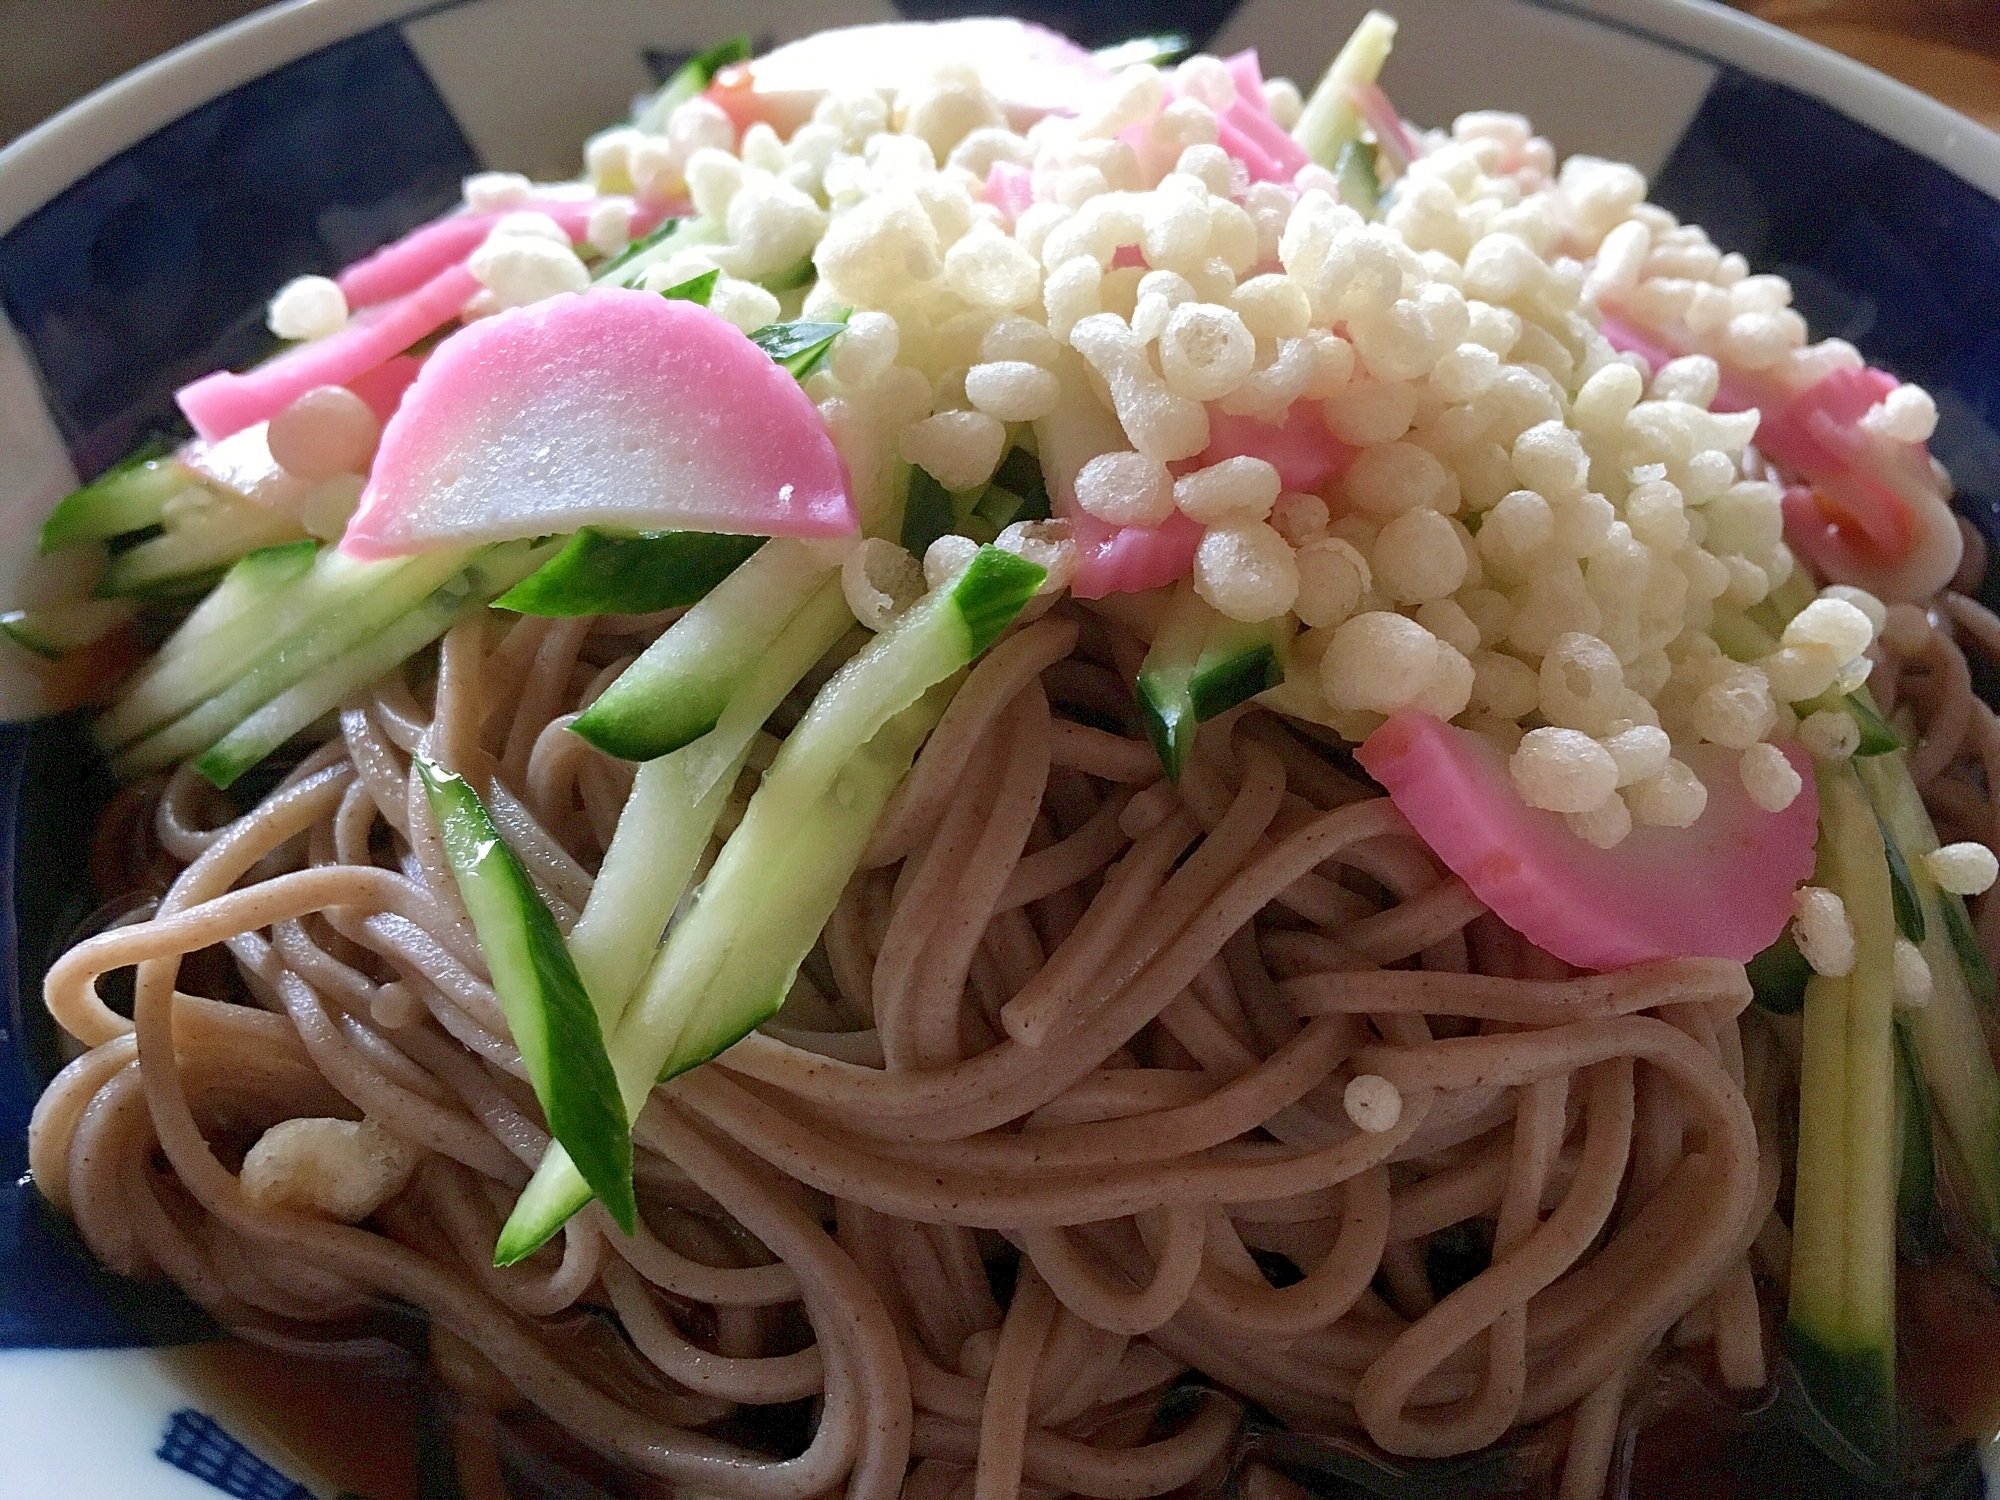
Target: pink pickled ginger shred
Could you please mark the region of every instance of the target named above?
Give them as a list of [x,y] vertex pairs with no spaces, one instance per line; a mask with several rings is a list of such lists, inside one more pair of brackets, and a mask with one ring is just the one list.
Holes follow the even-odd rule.
[[1178,512],[1157,526],[1116,526],[1073,508],[1063,508],[1063,513],[1072,524],[1078,549],[1078,565],[1070,591],[1080,598],[1100,598],[1113,593],[1141,592],[1173,582],[1191,572],[1204,528]]
[[1245,165],[1253,180],[1290,183],[1311,158],[1271,116],[1263,92],[1263,79],[1256,50],[1250,48],[1225,60],[1236,86],[1236,98],[1219,117],[1218,143]]
[[1206,468],[1232,457],[1249,456],[1269,461],[1277,470],[1284,491],[1312,492],[1345,472],[1356,451],[1333,436],[1325,426],[1318,402],[1296,402],[1278,425],[1254,417],[1227,413],[1215,404],[1209,406],[1210,445],[1196,459],[1174,467],[1178,473]]
[[[352,310],[363,308],[411,292],[444,270],[467,260],[495,225],[512,212],[537,212],[550,216],[576,244],[586,239],[590,217],[601,199],[532,199],[508,210],[455,214],[423,225],[346,268],[335,278]],[[635,238],[652,230],[670,211],[665,205],[634,205],[630,232]]]
[[479,321],[456,333],[430,356],[384,431],[367,487],[342,540],[342,551],[362,560],[566,532],[588,525],[697,530],[766,536],[842,536],[858,527],[844,468],[816,408],[795,380],[735,327],[696,303],[625,289],[601,288],[554,297]]
[[1528,807],[1513,786],[1505,751],[1485,737],[1410,709],[1391,716],[1356,751],[1357,759],[1382,785],[1425,843],[1507,924],[1558,957],[1584,968],[1603,971],[1667,957],[1710,957],[1746,962],[1775,940],[1792,914],[1794,889],[1813,874],[1818,805],[1811,758],[1797,746],[1783,747],[1805,784],[1792,804],[1779,813],[1764,812],[1751,801],[1738,773],[1739,753],[1703,743],[1681,753],[1709,790],[1704,815],[1687,829],[1637,827],[1613,850],[1598,849],[1572,833],[1561,815]]

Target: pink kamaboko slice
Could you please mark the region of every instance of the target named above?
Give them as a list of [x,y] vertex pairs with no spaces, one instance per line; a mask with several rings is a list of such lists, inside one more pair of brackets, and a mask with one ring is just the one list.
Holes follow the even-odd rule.
[[1637,827],[1617,847],[1601,850],[1573,834],[1560,815],[1528,807],[1513,786],[1506,755],[1494,741],[1410,709],[1392,715],[1357,750],[1357,759],[1382,785],[1425,843],[1507,924],[1566,962],[1598,971],[1669,957],[1713,957],[1746,962],[1778,938],[1793,910],[1793,890],[1812,874],[1818,810],[1811,758],[1795,745],[1785,748],[1805,787],[1783,812],[1767,813],[1752,803],[1737,771],[1738,753],[1703,744],[1679,753],[1709,789],[1703,815],[1688,829]]
[[347,385],[385,364],[456,317],[481,286],[465,266],[451,266],[408,295],[357,315],[340,331],[292,349],[244,373],[222,371],[200,378],[176,392],[176,401],[200,438],[213,443],[273,416],[307,391],[324,385]]
[[[1892,374],[1874,367],[1835,369],[1802,389],[1789,386],[1771,372],[1724,367],[1712,409],[1725,412],[1757,409],[1761,415],[1755,445],[1795,480],[1785,495],[1785,540],[1826,574],[1861,585],[1887,602],[1926,600],[1951,581],[1962,559],[1963,543],[1956,518],[1936,477],[1927,445],[1868,430],[1861,419],[1901,384]],[[1639,328],[1607,315],[1600,329],[1614,348],[1640,354],[1654,371],[1676,354],[1671,333]]]
[[936,22],[895,22],[837,28],[788,43],[718,77],[708,94],[743,127],[755,119],[769,120],[784,134],[810,115],[818,100],[834,89],[895,91],[949,66],[969,64],[977,69],[983,87],[1000,102],[1013,129],[1023,130],[1047,114],[1072,112],[1110,72],[1093,54],[1046,27],[1009,18],[974,17]]
[[858,527],[842,464],[816,408],[794,379],[732,325],[693,302],[607,288],[560,296],[476,322],[442,344],[427,362],[384,431],[367,488],[340,545],[343,553],[369,559],[573,531],[587,525],[815,537],[851,535]]

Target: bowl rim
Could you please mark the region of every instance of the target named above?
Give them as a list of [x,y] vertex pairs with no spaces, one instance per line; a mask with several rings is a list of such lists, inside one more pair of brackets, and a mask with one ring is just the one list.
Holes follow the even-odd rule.
[[195,109],[302,57],[380,26],[454,8],[467,0],[284,0],[200,34],[98,87],[0,148],[0,236],[5,234],[89,173]]
[[[471,0],[285,0],[203,34],[110,81],[0,148],[0,236],[87,174],[195,108],[314,51],[379,26],[452,9]],[[1927,158],[1995,199],[2000,199],[2000,134],[1883,73],[1716,0],[1515,0],[1538,8],[1585,18],[1793,88]]]

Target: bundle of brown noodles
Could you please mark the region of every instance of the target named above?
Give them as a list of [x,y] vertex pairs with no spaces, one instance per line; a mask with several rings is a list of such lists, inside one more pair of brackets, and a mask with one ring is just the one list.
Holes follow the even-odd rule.
[[[1784,1277],[1782,1101],[1790,1091],[1782,1032],[1750,1019],[1740,965],[1687,960],[1580,978],[1500,924],[1421,844],[1391,805],[1300,729],[1258,709],[1209,723],[1179,787],[1163,781],[1128,698],[1141,646],[1114,620],[1072,603],[1008,636],[973,672],[897,797],[778,1021],[657,1092],[636,1125],[642,1229],[628,1240],[595,1205],[522,1266],[492,1266],[495,1233],[548,1142],[408,758],[419,744],[478,785],[561,923],[581,909],[632,775],[565,728],[662,621],[494,619],[455,628],[431,669],[408,668],[344,710],[339,732],[240,818],[187,769],[128,796],[105,818],[100,878],[159,895],[149,917],[74,946],[47,977],[49,1007],[86,1050],[46,1092],[33,1123],[33,1176],[112,1269],[171,1280],[244,1336],[284,1342],[392,1299],[428,1317],[434,1362],[478,1433],[530,1406],[616,1465],[690,1492],[747,1497],[1146,1496],[1220,1479],[1246,1400],[1308,1430],[1357,1430],[1394,1455],[1452,1456],[1545,1423],[1568,1498],[1602,1492],[1628,1385],[1663,1346],[1705,1349],[1730,1387],[1765,1382],[1757,1279]],[[2000,727],[1973,697],[1956,633],[2000,646],[2000,622],[1954,595],[1933,615],[1899,610],[1881,679],[1931,727],[1915,769],[1952,829],[1991,840]],[[359,1201],[333,1206],[308,1150],[238,1177],[247,1145],[280,1120],[366,1118],[380,1173]],[[742,1411],[810,1401],[797,1452],[760,1451]],[[1426,1274],[1429,1249],[1490,1245],[1490,1263],[1452,1290]],[[249,1004],[181,992],[220,945]],[[136,966],[131,1022],[98,999],[97,978]]]

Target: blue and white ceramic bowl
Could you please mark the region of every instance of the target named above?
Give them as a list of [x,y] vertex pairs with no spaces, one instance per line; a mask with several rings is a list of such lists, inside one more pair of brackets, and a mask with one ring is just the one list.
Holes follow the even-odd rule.
[[[0,599],[18,599],[36,527],[58,496],[107,465],[170,409],[172,389],[192,376],[259,352],[263,302],[294,274],[331,271],[447,207],[466,173],[488,166],[559,176],[574,171],[580,143],[691,51],[738,30],[769,43],[827,25],[892,16],[888,0],[748,0],[725,9],[689,0],[293,0],[200,40],[117,82],[0,152]],[[1955,475],[1968,515],[2000,541],[2000,138],[1880,75],[1719,6],[1691,0],[1397,0],[1402,27],[1386,83],[1407,117],[1441,123],[1470,106],[1523,110],[1559,147],[1633,161],[1653,179],[1653,197],[1763,268],[1788,274],[1816,334],[1841,336],[1935,394],[1942,414],[1933,449]],[[83,912],[88,827],[105,791],[72,722],[0,729],[0,942],[10,954],[0,985],[0,1494],[160,1500],[228,1494],[294,1500],[375,1486],[353,1450],[425,1448],[420,1407],[411,1434],[340,1430],[396,1420],[397,1407],[342,1399],[337,1376],[294,1388],[286,1405],[324,1420],[278,1427],[259,1395],[281,1368],[217,1352],[210,1324],[178,1297],[104,1276],[24,1183],[26,1122],[39,1086],[61,1059],[37,1000],[43,965]],[[1310,81],[1365,7],[1361,0],[1058,0],[1022,8],[1092,44],[1165,27],[1191,32],[1221,50],[1257,46],[1268,71]],[[923,16],[997,8],[942,0],[908,0],[904,13]]]

